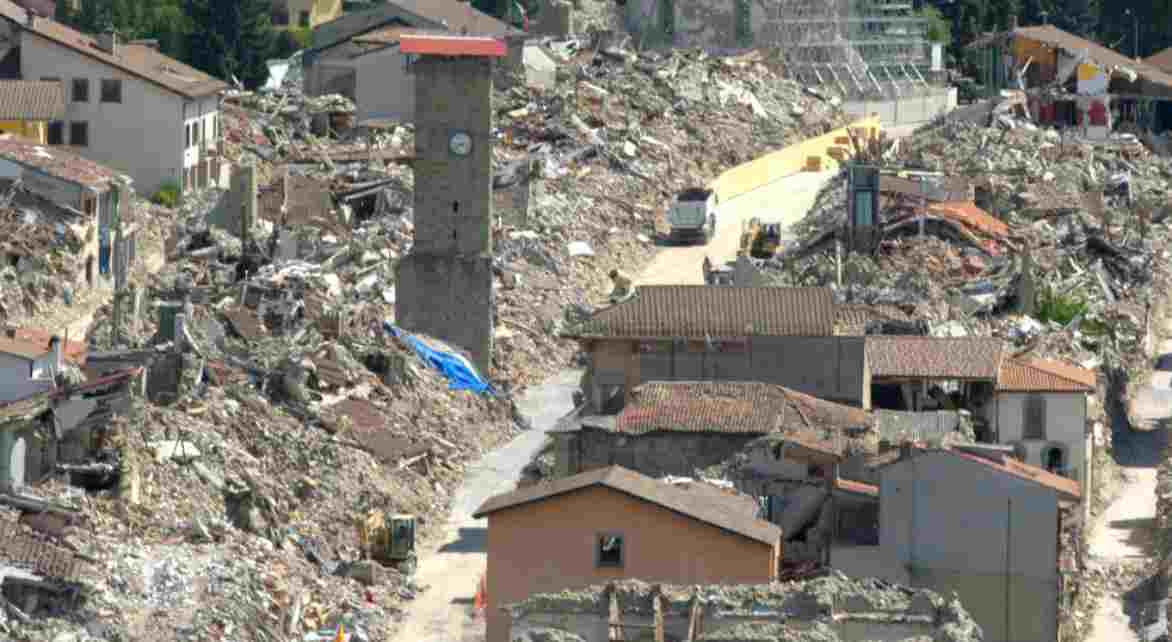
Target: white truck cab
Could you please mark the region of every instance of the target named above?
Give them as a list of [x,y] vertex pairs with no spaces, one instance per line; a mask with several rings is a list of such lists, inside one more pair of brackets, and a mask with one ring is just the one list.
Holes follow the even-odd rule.
[[688,188],[678,193],[669,210],[668,221],[671,229],[670,236],[671,240],[677,242],[686,242],[698,240],[704,244],[714,235],[718,212],[719,198],[714,190],[707,188]]

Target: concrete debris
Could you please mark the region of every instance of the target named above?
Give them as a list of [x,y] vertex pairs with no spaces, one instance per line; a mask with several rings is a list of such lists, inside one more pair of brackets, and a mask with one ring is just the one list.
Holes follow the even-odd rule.
[[[662,600],[665,629],[674,635],[689,629],[695,604],[701,611],[702,630],[698,639],[736,642],[777,641],[838,641],[845,622],[867,629],[862,638],[967,642],[983,639],[981,629],[957,600],[923,589],[912,589],[872,579],[855,580],[835,571],[824,577],[765,585],[690,586],[652,585],[634,579],[580,589],[532,595],[524,601],[504,607],[511,614],[511,636],[526,639],[563,639],[533,637],[554,628],[566,635],[585,635],[608,624],[621,626],[623,622],[645,626],[655,613],[654,600]],[[612,594],[619,607],[618,622],[610,612]],[[577,628],[567,628],[564,622],[573,622]]]

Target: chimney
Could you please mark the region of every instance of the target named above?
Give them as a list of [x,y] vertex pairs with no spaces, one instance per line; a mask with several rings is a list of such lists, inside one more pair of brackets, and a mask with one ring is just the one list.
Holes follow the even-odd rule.
[[113,55],[117,55],[118,43],[118,37],[112,26],[97,36],[96,43],[99,49]]
[[1014,14],[1010,16],[1009,29],[1010,31],[1014,31],[1018,29],[1019,24],[1018,20],[1018,16]]

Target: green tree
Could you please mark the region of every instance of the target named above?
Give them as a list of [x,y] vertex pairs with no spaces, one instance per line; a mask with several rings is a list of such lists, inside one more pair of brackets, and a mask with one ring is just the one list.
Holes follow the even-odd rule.
[[952,40],[952,25],[936,7],[926,6],[920,12],[920,17],[927,19],[927,31],[926,36],[929,41],[935,43],[951,44]]
[[210,74],[229,80],[234,76],[249,88],[255,88],[267,81],[268,73],[266,62],[274,47],[275,33],[269,21],[270,3],[266,0],[187,0],[186,11],[193,27],[187,38],[190,64]]

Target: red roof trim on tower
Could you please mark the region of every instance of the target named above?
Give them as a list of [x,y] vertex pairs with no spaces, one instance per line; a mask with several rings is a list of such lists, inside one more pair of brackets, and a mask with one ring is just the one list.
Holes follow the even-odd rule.
[[506,55],[506,46],[504,42],[493,38],[482,37],[449,36],[443,35],[403,34],[400,39],[400,51],[405,54],[461,56],[502,57]]

